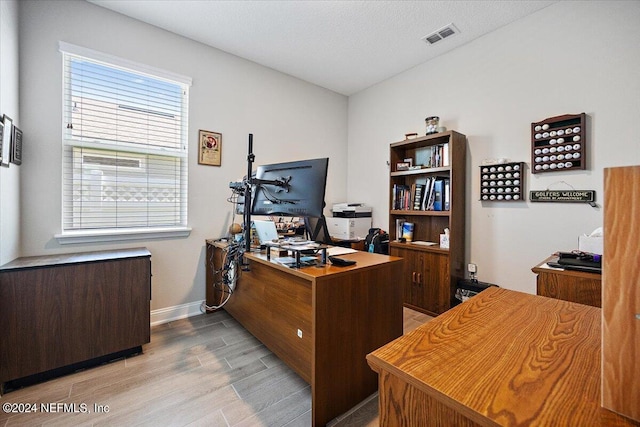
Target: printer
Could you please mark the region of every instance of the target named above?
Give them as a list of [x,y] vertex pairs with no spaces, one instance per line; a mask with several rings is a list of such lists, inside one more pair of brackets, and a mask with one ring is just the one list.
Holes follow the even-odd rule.
[[372,208],[361,203],[338,203],[333,205],[332,209],[333,217],[353,218],[368,217],[370,218],[372,215]]
[[372,208],[361,203],[338,203],[333,205],[332,209],[333,217],[326,218],[327,228],[331,237],[336,239],[345,240],[362,240],[366,238],[372,225]]

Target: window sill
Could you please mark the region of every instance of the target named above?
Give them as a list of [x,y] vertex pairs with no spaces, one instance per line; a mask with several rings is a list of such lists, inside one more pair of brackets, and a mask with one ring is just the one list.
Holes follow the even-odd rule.
[[88,230],[65,232],[54,236],[60,245],[87,243],[114,242],[136,240],[158,239],[188,237],[192,229],[189,227],[170,227],[166,228],[142,229],[92,230]]

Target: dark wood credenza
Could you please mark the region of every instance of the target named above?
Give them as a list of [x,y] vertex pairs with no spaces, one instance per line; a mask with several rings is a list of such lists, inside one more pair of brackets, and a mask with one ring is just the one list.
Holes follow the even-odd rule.
[[19,258],[0,267],[0,324],[4,333],[0,345],[0,392],[3,392],[6,383],[111,355],[140,352],[142,344],[150,342],[151,255],[145,248],[104,251]]

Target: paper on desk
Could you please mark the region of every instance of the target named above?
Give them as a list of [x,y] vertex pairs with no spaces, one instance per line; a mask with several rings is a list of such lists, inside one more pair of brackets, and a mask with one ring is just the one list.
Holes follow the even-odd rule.
[[275,263],[276,262],[286,266],[290,265],[294,265],[296,262],[295,258],[291,257],[278,257],[274,258]]
[[350,248],[344,247],[335,246],[327,248],[327,256],[335,256],[357,252],[357,250]]
[[539,267],[546,268],[554,270],[564,270],[564,268],[557,267],[553,267],[549,265],[547,264],[549,263],[544,263]]

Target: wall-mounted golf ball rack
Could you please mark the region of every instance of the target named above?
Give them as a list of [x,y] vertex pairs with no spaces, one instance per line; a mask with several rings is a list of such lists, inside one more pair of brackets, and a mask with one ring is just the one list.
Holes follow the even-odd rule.
[[569,170],[586,169],[586,144],[585,113],[574,115],[565,115],[548,118],[542,121],[531,124],[531,173],[558,172]]
[[511,163],[502,163],[480,166],[480,201],[521,201],[525,199],[524,188],[524,162],[513,162]]

